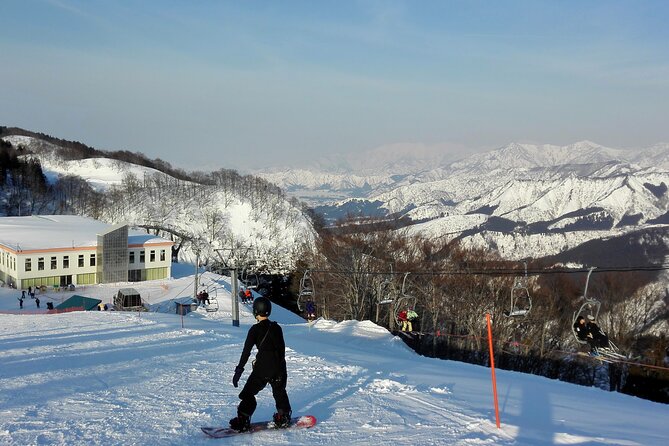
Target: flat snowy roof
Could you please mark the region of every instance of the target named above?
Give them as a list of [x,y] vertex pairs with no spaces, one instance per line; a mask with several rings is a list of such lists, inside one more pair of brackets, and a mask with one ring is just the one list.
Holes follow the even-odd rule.
[[[22,217],[0,217],[0,244],[16,251],[20,250],[24,251],[31,250],[87,247],[97,247],[97,235],[106,232],[114,226],[91,218],[72,215],[34,215]],[[128,245],[139,245],[171,242],[167,240],[129,227]]]

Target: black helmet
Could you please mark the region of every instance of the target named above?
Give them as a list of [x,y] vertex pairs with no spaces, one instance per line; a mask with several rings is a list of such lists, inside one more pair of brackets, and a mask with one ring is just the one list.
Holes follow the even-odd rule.
[[261,296],[254,300],[253,305],[253,312],[254,316],[261,316],[268,317],[271,313],[271,301],[265,297]]

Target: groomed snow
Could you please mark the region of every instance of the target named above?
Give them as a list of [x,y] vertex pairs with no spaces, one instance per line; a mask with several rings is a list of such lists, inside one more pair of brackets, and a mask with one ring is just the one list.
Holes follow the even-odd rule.
[[[663,445],[669,436],[669,406],[623,395],[513,372],[497,370],[501,430],[496,428],[491,392],[490,369],[457,362],[425,358],[415,354],[397,338],[370,322],[320,320],[311,325],[276,305],[271,318],[282,323],[287,345],[288,391],[295,414],[315,414],[319,423],[310,430],[267,431],[226,440],[211,440],[199,431],[199,426],[224,424],[234,415],[240,389],[232,386],[231,379],[247,331],[253,320],[248,308],[240,303],[241,327],[231,325],[229,283],[225,278],[207,273],[201,279],[215,291],[220,307],[219,313],[193,312],[182,318],[174,312],[173,298],[186,301],[193,290],[193,270],[175,264],[177,279],[133,284],[149,302],[153,311],[141,314],[118,312],[79,312],[57,315],[35,314],[35,301],[27,300],[22,314],[0,314],[0,445],[391,445]],[[75,292],[109,302],[112,294],[126,283],[81,288]],[[261,391],[254,420],[270,418],[274,408],[270,389]],[[17,290],[0,288],[0,309],[18,311]],[[70,295],[54,292],[42,296],[42,308],[47,301],[60,302]],[[241,382],[248,377],[249,364]]]

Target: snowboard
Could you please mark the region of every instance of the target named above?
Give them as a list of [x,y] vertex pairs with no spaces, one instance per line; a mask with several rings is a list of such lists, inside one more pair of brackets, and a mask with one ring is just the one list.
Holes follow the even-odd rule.
[[276,428],[273,421],[263,421],[251,423],[251,427],[248,431],[240,432],[228,427],[201,427],[201,430],[207,435],[213,438],[224,438],[242,434],[248,434],[266,430],[294,429],[301,428],[312,428],[316,423],[316,417],[309,415],[303,415],[305,416],[293,417],[289,426],[284,428]]

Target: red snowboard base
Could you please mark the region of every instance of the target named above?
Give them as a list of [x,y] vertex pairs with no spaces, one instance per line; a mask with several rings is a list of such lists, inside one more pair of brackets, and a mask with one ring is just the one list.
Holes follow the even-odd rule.
[[251,423],[251,427],[248,431],[240,432],[228,427],[201,427],[201,430],[207,435],[213,438],[224,438],[242,434],[247,434],[267,430],[291,429],[302,428],[310,428],[314,426],[317,421],[315,417],[310,415],[301,416],[292,418],[290,426],[283,428],[276,428],[273,421],[264,421]]

